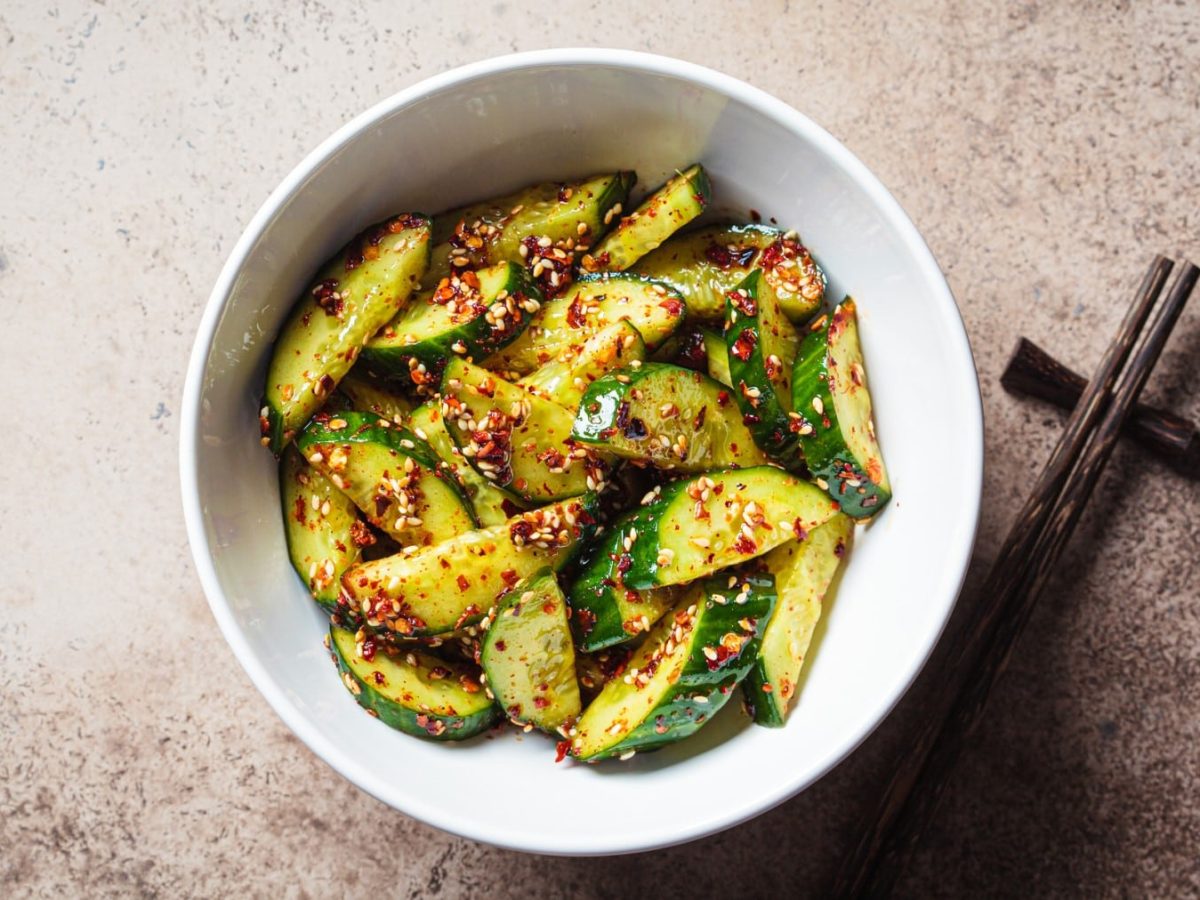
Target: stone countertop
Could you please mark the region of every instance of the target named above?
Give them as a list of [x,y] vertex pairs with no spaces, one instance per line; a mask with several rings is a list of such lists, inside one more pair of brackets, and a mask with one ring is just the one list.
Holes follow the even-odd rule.
[[[723,2],[667,13],[646,2],[526,4],[443,2],[434,18],[417,3],[70,3],[0,8],[0,289],[8,339],[2,357],[15,451],[0,471],[0,554],[0,892],[7,896],[194,895],[624,896],[809,895],[829,876],[921,717],[924,680],[859,751],[809,791],[747,825],[691,845],[616,861],[537,858],[457,840],[389,810],[342,779],[294,739],[247,680],[216,629],[190,562],[177,489],[177,412],[187,356],[211,282],[249,217],[293,164],[348,117],[402,87],[450,66],[519,49],[596,44],[650,50],[715,66],[778,95],[824,124],[879,174],[923,231],[958,297],[979,365],[989,434],[984,509],[971,583],[977,584],[1063,421],[1059,413],[1001,392],[996,381],[1018,334],[1028,335],[1086,372],[1098,361],[1151,254],[1200,255],[1200,9],[1192,2],[961,4]],[[1200,890],[1200,488],[1129,446],[1120,448],[947,793],[938,818],[900,889],[901,896],[1169,896]],[[1192,303],[1148,389],[1154,398],[1199,418],[1200,305]]]

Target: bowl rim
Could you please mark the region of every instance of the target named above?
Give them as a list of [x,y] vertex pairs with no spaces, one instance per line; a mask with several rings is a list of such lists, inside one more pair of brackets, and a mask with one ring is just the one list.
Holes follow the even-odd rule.
[[[983,413],[977,373],[963,319],[940,267],[912,221],[881,181],[845,146],[815,122],[785,102],[737,78],[692,62],[636,51],[599,48],[557,48],[496,56],[435,74],[397,92],[351,119],[313,149],[289,172],[258,209],[232,249],[207,300],[188,363],[180,413],[180,474],[183,511],[192,555],[207,602],[227,643],[250,679],[285,725],[318,757],[359,788],[392,808],[452,834],[508,849],[551,855],[594,856],[646,851],[692,841],[740,824],[777,806],[812,785],[843,761],[886,720],[925,666],[952,615],[963,586],[978,530],[983,485]],[[221,315],[250,252],[276,215],[324,162],[383,117],[431,93],[494,74],[521,69],[609,66],[689,81],[733,99],[811,141],[866,192],[892,226],[934,290],[934,301],[953,336],[953,352],[958,366],[973,379],[975,401],[969,421],[962,422],[968,471],[964,507],[969,509],[970,527],[945,561],[959,572],[943,621],[909,671],[894,683],[891,695],[872,722],[826,755],[825,764],[793,778],[781,778],[774,794],[729,806],[709,818],[662,835],[658,840],[631,844],[618,837],[590,840],[588,846],[548,843],[543,835],[524,834],[517,826],[500,833],[481,827],[467,815],[405,796],[328,740],[290,699],[255,653],[236,622],[213,565],[198,486],[197,443],[205,371]]]

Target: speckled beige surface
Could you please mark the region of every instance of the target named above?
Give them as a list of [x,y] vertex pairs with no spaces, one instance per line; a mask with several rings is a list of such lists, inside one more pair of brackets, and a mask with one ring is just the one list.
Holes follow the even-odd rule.
[[[777,94],[826,125],[884,179],[924,232],[961,304],[982,376],[989,442],[984,514],[973,577],[976,582],[1059,429],[1060,415],[1002,393],[995,382],[1017,334],[1027,334],[1082,369],[1096,362],[1148,257],[1157,249],[1200,257],[1200,9],[1194,3],[842,4],[719,2],[666,13],[650,2],[611,0],[596,4],[442,3],[436,16],[401,3],[4,4],[0,9],[0,279],[10,443],[0,482],[0,894],[7,896],[573,896],[816,895],[918,721],[927,678],[854,756],[808,792],[752,823],[692,845],[617,861],[534,858],[456,840],[391,811],[342,780],[291,737],[238,667],[211,618],[189,559],[176,480],[177,412],[186,358],[208,289],[247,219],[297,160],[350,115],[419,78],[456,64],[518,49],[590,44],[646,49],[710,64]],[[1018,653],[900,891],[904,896],[1185,896],[1200,890],[1200,490],[1132,448],[1121,449]],[[1186,313],[1150,391],[1199,417],[1200,306]]]

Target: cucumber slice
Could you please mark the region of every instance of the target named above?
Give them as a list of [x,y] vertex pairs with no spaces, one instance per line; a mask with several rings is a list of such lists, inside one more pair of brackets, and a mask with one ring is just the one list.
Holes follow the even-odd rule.
[[445,468],[430,447],[405,428],[396,427],[372,413],[346,412],[329,417],[323,414],[313,419],[297,439],[297,447],[307,460],[353,501],[371,523],[404,546],[424,546],[449,539],[475,528],[477,524],[469,499],[451,471]]
[[675,586],[638,591],[625,585],[622,570],[625,549],[623,543],[631,527],[644,527],[644,520],[635,513],[622,528],[615,528],[584,550],[579,573],[567,592],[572,612],[571,621],[577,644],[582,651],[593,652],[628,641],[649,630],[679,599],[680,589]]
[[573,558],[595,529],[595,496],[591,495],[572,499],[514,516],[502,525],[472,531],[436,545],[358,565],[343,577],[343,586],[352,604],[363,612],[368,628],[408,637],[441,634],[476,623],[494,604],[498,597],[522,579],[546,567],[559,570]]
[[875,433],[869,392],[857,328],[855,303],[848,297],[828,316],[817,321],[802,341],[796,360],[793,377],[794,411],[791,427],[797,432],[809,469],[818,484],[831,495],[848,515],[858,518],[876,515],[891,498],[891,488]]
[[750,713],[758,724],[776,727],[784,724],[811,640],[822,611],[822,601],[852,541],[854,521],[843,514],[838,514],[803,538],[780,545],[761,559],[765,571],[774,577],[779,601],[764,631],[753,669],[743,684],[743,690]]
[[486,365],[493,370],[525,375],[569,350],[571,346],[581,344],[602,328],[624,319],[637,328],[648,349],[655,349],[683,322],[684,300],[675,290],[652,280],[623,274],[582,275],[566,294],[544,304],[524,333],[509,346],[486,360]]
[[542,503],[602,489],[609,468],[603,456],[577,445],[571,440],[572,415],[567,410],[502,379],[487,370],[456,358],[447,364],[442,384],[442,412],[447,430],[469,464],[493,484],[526,501]]
[[359,705],[386,725],[411,735],[441,741],[465,740],[484,731],[500,719],[500,712],[483,689],[476,674],[471,668],[413,649],[390,655],[368,638],[360,643],[353,631],[333,626],[330,631],[329,646],[344,683]]
[[553,572],[544,569],[518,585],[502,600],[483,638],[480,658],[487,682],[499,705],[513,722],[521,726],[530,725],[551,733],[577,718],[582,708],[574,662],[574,652],[567,616],[567,605]]
[[798,477],[770,465],[751,468],[709,472],[695,478],[676,481],[662,488],[658,498],[611,525],[612,531],[621,531],[625,555],[617,564],[624,569],[624,584],[639,590],[666,585],[685,583],[765,553],[799,533],[808,533],[837,513],[837,506],[823,492]]
[[602,447],[609,454],[647,462],[664,469],[696,472],[718,467],[764,465],[767,461],[744,424],[730,391],[703,373],[664,363],[646,363],[635,369],[626,369],[603,376],[587,389],[576,416],[572,434],[577,441]]
[[765,452],[785,465],[793,466],[799,463],[796,438],[790,427],[792,367],[795,361],[799,338],[793,325],[783,314],[773,294],[762,289],[762,272],[756,268],[727,298],[724,337],[734,397],[757,444]]
[[806,320],[820,307],[825,292],[825,277],[795,233],[758,225],[709,226],[673,238],[639,261],[631,271],[669,283],[687,299],[688,315],[702,321],[717,322],[723,318],[727,293],[738,285],[753,268],[763,268],[765,289],[772,291],[787,316],[796,323]]
[[476,269],[504,262],[514,262],[539,272],[534,276],[548,297],[554,297],[569,285],[576,250],[586,249],[606,230],[614,214],[609,212],[626,203],[637,176],[632,172],[616,172],[570,183],[550,182],[530,186],[511,194],[439,214],[434,220],[432,263],[424,284],[433,287],[455,270]]
[[526,271],[514,263],[503,263],[477,272],[467,271],[447,277],[435,290],[424,292],[362,349],[363,362],[372,371],[423,387],[436,387],[447,359],[456,355],[480,359],[509,344],[526,328],[532,315],[541,306],[542,296]]
[[521,380],[517,384],[571,411],[577,410],[587,386],[609,371],[646,358],[645,343],[636,328],[625,319],[614,324],[600,329],[579,346],[572,345],[557,358],[544,364]]
[[576,724],[568,752],[579,760],[595,760],[615,756],[625,760],[636,752],[655,749],[690,736],[725,705],[737,684],[749,673],[757,654],[762,630],[776,602],[773,580],[769,575],[715,577],[691,586],[675,608],[664,617],[629,661],[624,676],[609,681]]
[[289,557],[294,568],[318,604],[331,613],[339,612],[340,577],[360,560],[360,541],[366,541],[367,529],[359,521],[355,505],[320,472],[309,465],[295,448],[289,445],[284,451],[280,464],[280,489]]
[[413,408],[413,404],[405,397],[382,388],[363,376],[351,370],[338,385],[337,391],[345,405],[337,406],[332,402],[326,407],[333,411],[347,407],[360,412],[369,412],[388,420],[395,424],[402,424]]
[[264,405],[259,417],[264,444],[278,454],[321,406],[350,369],[365,342],[404,306],[429,264],[430,223],[426,217],[407,213],[372,227],[357,236],[318,272],[315,278],[296,303],[275,344],[267,375]]
[[[707,174],[701,165],[696,164],[672,177],[643,201],[636,211],[620,220],[616,228],[594,247],[590,254],[582,259],[583,268],[592,271],[623,271],[633,265],[636,261],[657,248],[676,231],[702,214],[711,198],[711,186]],[[614,207],[614,213],[620,213],[620,207]]]
[[427,442],[441,460],[455,475],[469,498],[479,523],[483,526],[499,525],[523,508],[510,496],[496,487],[467,463],[446,429],[442,415],[440,401],[432,400],[414,409],[407,420],[408,425],[415,434]]
[[724,385],[732,387],[733,381],[729,364],[728,350],[722,337],[714,332],[704,329],[702,333],[707,371],[711,378]]

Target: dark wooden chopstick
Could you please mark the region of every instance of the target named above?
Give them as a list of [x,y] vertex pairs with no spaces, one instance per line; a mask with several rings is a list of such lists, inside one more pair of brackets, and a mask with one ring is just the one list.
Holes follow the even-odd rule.
[[1038,592],[1076,522],[1117,439],[1118,432],[1196,281],[1196,268],[1188,263],[1123,380],[1115,402],[1111,392],[1173,265],[1160,256],[1153,263],[1115,339],[1067,423],[1064,433],[1010,532],[983,589],[981,611],[946,667],[926,723],[892,778],[877,809],[839,871],[829,893],[836,897],[887,896],[933,813],[964,742],[973,729],[989,693],[1035,603]]
[[[1003,387],[1011,393],[1023,394],[1047,401],[1068,411],[1074,408],[1087,384],[1086,379],[1057,360],[1031,340],[1021,336],[1000,380]],[[1170,411],[1137,402],[1131,412],[1124,429],[1125,433],[1156,454],[1179,471],[1194,477],[1200,476],[1200,433],[1194,423]]]

